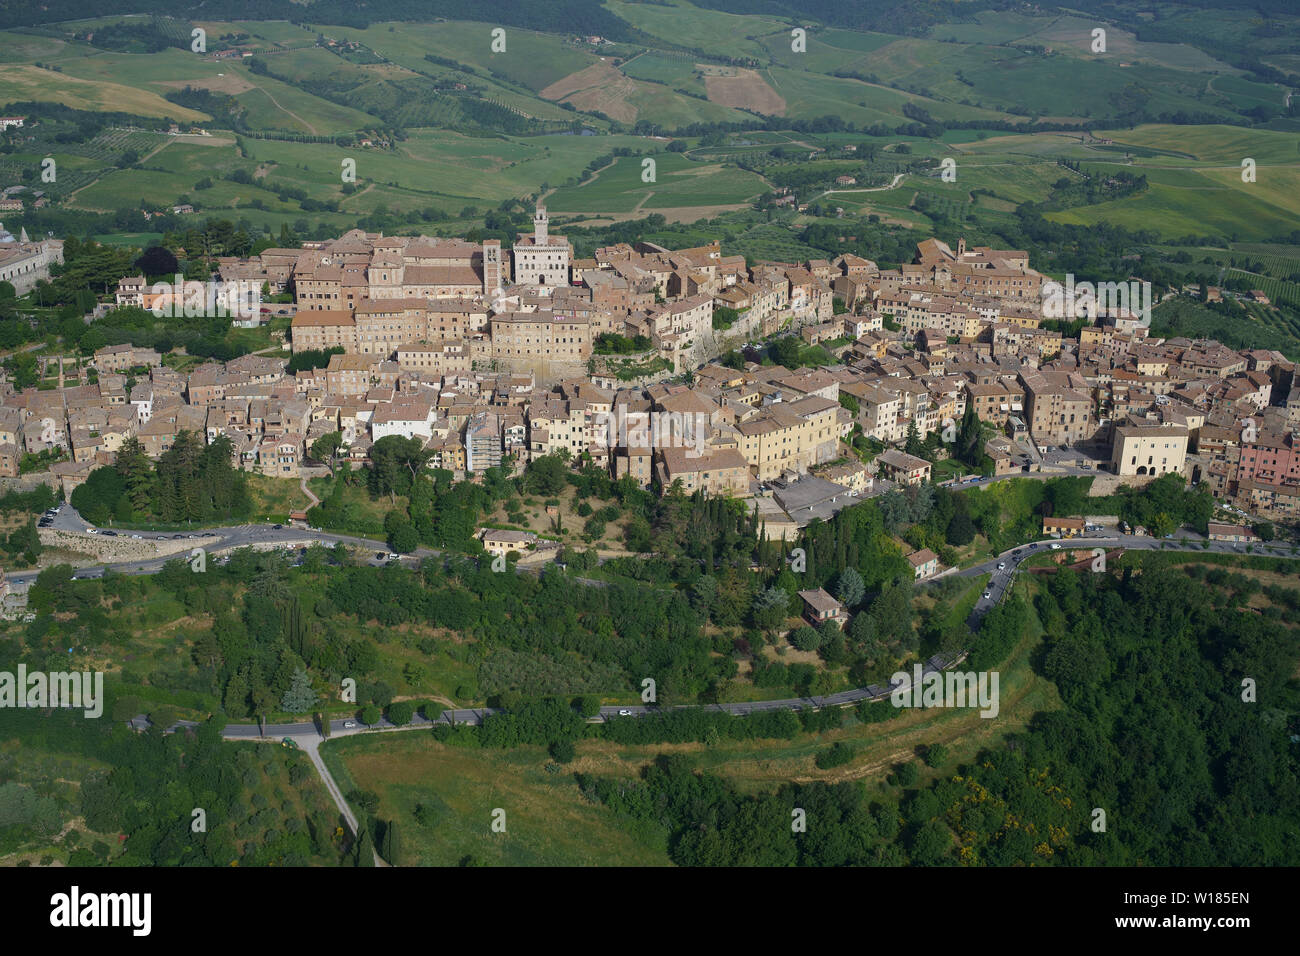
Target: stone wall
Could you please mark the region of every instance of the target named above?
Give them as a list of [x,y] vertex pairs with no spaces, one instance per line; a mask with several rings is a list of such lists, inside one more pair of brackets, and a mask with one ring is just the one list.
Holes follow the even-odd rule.
[[202,546],[205,539],[132,539],[122,532],[115,536],[92,535],[47,528],[38,529],[38,534],[44,547],[73,551],[90,555],[98,562],[116,562],[136,560],[146,560],[162,556],[184,553],[188,554],[193,547]]

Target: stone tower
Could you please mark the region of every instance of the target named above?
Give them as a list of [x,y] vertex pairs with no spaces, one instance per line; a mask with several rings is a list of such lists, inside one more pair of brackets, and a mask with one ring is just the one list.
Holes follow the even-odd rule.
[[545,208],[538,203],[534,217],[534,243],[538,246],[544,246],[548,244],[548,218]]
[[499,240],[483,240],[483,295],[490,297],[494,296],[502,287],[501,264],[501,244]]

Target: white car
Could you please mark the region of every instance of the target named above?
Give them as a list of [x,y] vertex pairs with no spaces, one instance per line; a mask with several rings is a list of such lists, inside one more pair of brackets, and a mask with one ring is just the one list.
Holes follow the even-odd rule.
[[86,533],[91,534],[98,534],[97,528],[89,527],[86,529]]
[[1003,570],[1007,567],[1006,566],[1005,562],[1000,562],[997,566],[997,570]]
[[983,599],[987,600],[991,598],[991,592],[986,590],[983,594]]
[[618,715],[622,717],[629,717],[633,716],[632,711],[625,709],[619,709]]
[[346,720],[343,725],[345,729],[355,729],[357,725],[355,721],[351,720]]
[[1053,543],[1049,546],[1053,550],[1059,550],[1061,546],[1057,543]]

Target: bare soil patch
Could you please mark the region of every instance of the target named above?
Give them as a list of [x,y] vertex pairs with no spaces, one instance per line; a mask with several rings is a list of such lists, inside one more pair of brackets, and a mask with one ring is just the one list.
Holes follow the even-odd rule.
[[601,112],[620,122],[635,122],[638,110],[629,101],[629,97],[636,91],[636,82],[605,62],[599,62],[563,78],[540,91],[541,97],[554,101],[567,101],[580,110]]
[[720,76],[706,75],[704,79],[708,98],[712,102],[729,107],[751,110],[766,115],[783,115],[786,109],[786,102],[755,70],[738,68],[733,76]]

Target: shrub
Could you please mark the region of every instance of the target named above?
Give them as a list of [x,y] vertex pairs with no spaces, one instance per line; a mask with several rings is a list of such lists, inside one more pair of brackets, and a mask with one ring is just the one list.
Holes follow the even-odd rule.
[[415,706],[414,702],[408,701],[399,701],[389,705],[386,715],[389,721],[395,725],[400,726],[406,725],[410,722],[415,711]]
[[576,749],[573,740],[564,739],[553,742],[549,748],[549,753],[555,761],[561,764],[565,764],[570,762],[576,757]]
[[919,771],[914,762],[908,762],[898,766],[895,773],[895,780],[898,785],[902,787],[909,787],[914,785],[917,781],[919,775]]
[[811,626],[803,625],[789,634],[789,642],[800,651],[815,651],[819,649],[822,643],[822,635]]
[[829,769],[844,765],[853,759],[855,752],[853,747],[843,742],[837,742],[825,750],[819,752],[814,759],[815,765],[820,769]]

